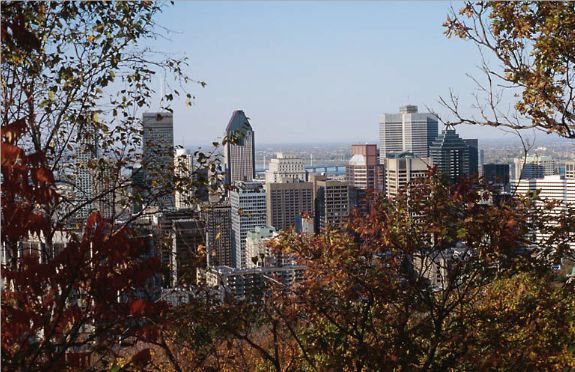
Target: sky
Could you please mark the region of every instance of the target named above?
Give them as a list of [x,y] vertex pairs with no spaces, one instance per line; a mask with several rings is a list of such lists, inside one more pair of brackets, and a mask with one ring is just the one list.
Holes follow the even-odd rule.
[[[474,84],[465,74],[478,75],[479,52],[472,43],[445,37],[442,25],[451,6],[458,7],[460,3],[423,1],[417,2],[270,1],[232,2],[177,1],[157,18],[158,24],[169,30],[167,36],[151,42],[151,47],[174,57],[188,57],[190,65],[188,72],[192,78],[207,82],[206,87],[190,86],[195,99],[190,109],[182,101],[174,104],[174,120],[175,142],[187,146],[210,143],[221,137],[233,111],[239,109],[244,110],[255,132],[256,144],[342,142],[377,143],[380,114],[398,112],[401,105],[414,104],[423,112],[426,106],[440,113],[444,113],[437,101],[440,96],[448,96],[450,88],[465,100],[474,91]],[[464,138],[501,138],[503,133],[496,129],[461,125],[457,130]]]

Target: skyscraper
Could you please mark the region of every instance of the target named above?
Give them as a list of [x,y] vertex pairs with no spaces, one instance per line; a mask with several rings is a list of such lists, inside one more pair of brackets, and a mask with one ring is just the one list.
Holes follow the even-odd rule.
[[224,146],[225,168],[225,183],[228,185],[238,181],[252,181],[255,177],[255,153],[254,132],[249,122],[243,111],[235,110],[226,128],[225,135],[229,141]]
[[436,116],[430,113],[418,113],[417,106],[408,105],[400,108],[400,114],[384,114],[380,119],[380,162],[383,163],[385,156],[391,153],[399,153],[407,151],[411,152],[417,157],[427,157],[429,154],[429,147],[438,134],[438,120]]
[[294,182],[305,181],[306,179],[303,159],[294,156],[281,153],[277,153],[275,158],[271,159],[268,169],[265,174],[266,183],[283,182]]
[[460,136],[452,129],[445,129],[430,146],[430,154],[434,165],[436,165],[438,172],[446,176],[451,182],[455,183],[462,176],[470,175],[470,148]]
[[89,162],[97,160],[99,156],[99,141],[97,129],[93,127],[85,127],[78,128],[77,135],[77,139],[75,159],[76,163],[73,176],[75,200],[75,205],[80,208],[74,214],[75,219],[83,220],[86,219],[94,207],[96,203],[92,200],[96,194],[95,185],[94,172],[89,166]]
[[233,266],[237,268],[246,268],[246,262],[245,241],[248,231],[252,231],[256,226],[266,226],[266,194],[263,183],[254,181],[250,182],[236,182],[230,193],[230,197],[232,221],[232,252]]
[[266,183],[267,205],[267,224],[272,226],[279,230],[283,230],[296,223],[296,218],[302,213],[313,214],[313,184],[310,182],[288,182],[286,183]]
[[155,205],[161,208],[174,208],[174,193],[173,180],[174,158],[173,117],[171,113],[167,112],[157,113],[143,113],[143,168],[145,172],[146,198],[148,203]]

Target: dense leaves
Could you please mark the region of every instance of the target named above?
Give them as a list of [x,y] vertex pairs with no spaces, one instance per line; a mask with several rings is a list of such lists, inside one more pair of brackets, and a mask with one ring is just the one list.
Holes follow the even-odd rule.
[[[174,352],[168,365],[237,370],[273,369],[278,370],[436,370],[490,368],[554,369],[574,366],[575,283],[552,272],[552,261],[573,256],[573,252],[548,249],[567,239],[573,240],[573,231],[560,224],[552,224],[546,210],[537,208],[537,198],[500,199],[495,192],[480,184],[464,181],[456,185],[447,185],[431,174],[394,200],[378,200],[368,216],[354,216],[344,230],[331,230],[313,237],[286,232],[274,245],[274,249],[296,256],[307,268],[304,280],[291,288],[272,283],[260,302],[228,300],[221,304],[197,298],[195,304],[173,310],[175,327],[164,327],[164,336],[175,351],[184,346],[185,353]],[[537,242],[527,233],[544,221],[553,238]],[[554,251],[551,258],[542,252]]]

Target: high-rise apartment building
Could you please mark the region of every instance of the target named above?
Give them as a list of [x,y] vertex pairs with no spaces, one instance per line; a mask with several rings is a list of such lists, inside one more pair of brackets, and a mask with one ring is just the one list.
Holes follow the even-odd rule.
[[231,207],[229,202],[220,201],[222,202],[210,202],[203,207],[202,214],[202,218],[206,224],[206,239],[207,261],[207,266],[218,266],[223,265],[233,267],[232,236],[232,228]]
[[295,182],[306,181],[306,178],[303,159],[294,156],[281,153],[277,153],[275,158],[271,159],[268,169],[266,170],[265,177],[266,183],[276,183]]
[[431,158],[419,158],[415,157],[410,153],[401,153],[394,156],[387,157],[384,159],[385,163],[386,183],[386,194],[388,198],[395,198],[401,192],[408,191],[408,185],[413,181],[419,178],[425,178],[432,164]]
[[145,190],[145,198],[148,203],[152,205],[157,205],[160,209],[173,208],[175,203],[174,198],[173,176],[174,160],[173,115],[168,112],[159,112],[155,113],[143,113],[143,167],[145,174],[145,183],[147,190]]
[[243,111],[239,110],[233,112],[232,116],[226,128],[225,135],[229,141],[224,145],[225,168],[225,183],[228,185],[238,181],[252,181],[255,177],[255,151],[254,132],[246,116]]
[[246,263],[245,240],[248,232],[254,230],[256,226],[266,226],[266,192],[262,183],[255,181],[247,182],[241,181],[234,184],[234,188],[230,192],[230,197],[232,221],[232,252],[233,266],[237,268],[246,268]]
[[528,179],[543,178],[554,174],[555,168],[555,163],[552,157],[535,155],[533,156],[528,156],[524,158],[514,158],[514,173],[515,179]]
[[314,185],[315,211],[315,226],[317,233],[329,226],[341,226],[348,219],[350,211],[349,188],[346,182],[327,179],[325,176],[316,176],[313,180]]
[[380,159],[382,164],[386,155],[392,153],[399,153],[407,151],[412,153],[417,157],[427,157],[429,154],[429,147],[438,134],[438,120],[436,116],[430,113],[418,113],[418,106],[408,105],[400,108],[400,114],[384,114],[380,119],[380,129],[379,133],[380,141]]
[[435,139],[430,147],[430,154],[433,164],[437,166],[437,171],[447,177],[451,182],[455,183],[459,178],[470,174],[470,148],[466,142],[452,129],[446,129]]
[[283,230],[288,228],[296,223],[296,218],[302,213],[313,214],[313,184],[310,182],[288,182],[284,183],[266,183],[267,205],[267,224],[274,227],[278,230]]

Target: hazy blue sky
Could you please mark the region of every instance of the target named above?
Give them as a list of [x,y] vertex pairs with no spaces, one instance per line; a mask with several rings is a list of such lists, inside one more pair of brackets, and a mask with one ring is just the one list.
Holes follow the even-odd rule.
[[[243,109],[254,127],[257,143],[316,142],[374,142],[378,140],[378,119],[383,112],[397,112],[400,105],[417,104],[422,112],[426,105],[441,112],[437,99],[439,95],[447,95],[450,88],[468,98],[475,85],[464,75],[469,72],[477,75],[478,51],[471,43],[444,37],[442,26],[452,2],[279,2],[275,1],[239,2],[176,2],[158,18],[159,24],[170,29],[169,40],[158,39],[153,47],[179,57],[186,55],[190,60],[190,73],[193,78],[207,82],[206,88],[193,87],[196,98],[193,108],[185,108],[183,103],[175,105],[175,143],[187,145],[209,143],[221,136],[233,110]],[[494,129],[459,126],[458,132],[467,137],[492,138],[503,134]]]

